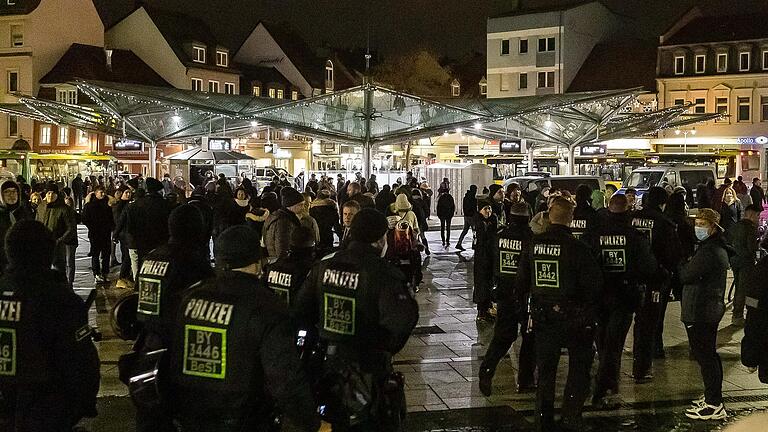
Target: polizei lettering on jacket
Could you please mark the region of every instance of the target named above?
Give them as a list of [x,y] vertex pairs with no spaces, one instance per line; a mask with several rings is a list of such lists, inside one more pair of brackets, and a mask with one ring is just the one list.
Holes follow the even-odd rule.
[[19,301],[2,300],[0,303],[0,321],[19,322],[21,318],[21,309],[22,303]]
[[356,290],[359,282],[359,275],[358,273],[342,271],[330,269],[326,269],[323,276],[323,284],[351,290]]
[[276,271],[269,271],[268,276],[268,284],[281,286],[286,287],[290,287],[291,283],[292,275],[287,273],[284,273]]
[[638,228],[640,228],[653,229],[655,220],[651,219],[647,219],[635,218],[632,221],[632,226]]
[[626,246],[626,237],[623,235],[607,235],[605,236],[600,236],[600,246]]
[[234,306],[230,304],[213,302],[207,300],[191,298],[187,303],[185,310],[185,316],[192,319],[210,322],[215,324],[228,325],[231,318]]
[[535,244],[534,247],[534,254],[538,256],[538,255],[542,255],[555,256],[559,257],[561,253],[561,246],[558,244]]
[[586,229],[587,221],[588,220],[582,219],[573,219],[570,225],[570,228],[575,229],[582,229],[582,230]]
[[142,265],[140,274],[141,273],[144,275],[149,275],[153,276],[164,277],[166,274],[169,266],[169,262],[149,260],[145,260]]
[[512,239],[500,238],[498,245],[500,249],[509,250],[513,250],[518,251],[522,250],[522,241]]

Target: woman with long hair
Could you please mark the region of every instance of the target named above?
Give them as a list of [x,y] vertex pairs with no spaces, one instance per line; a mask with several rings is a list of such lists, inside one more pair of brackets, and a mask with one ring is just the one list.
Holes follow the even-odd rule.
[[723,190],[722,201],[720,208],[720,213],[721,219],[720,224],[725,231],[726,238],[730,240],[730,233],[731,229],[741,218],[741,204],[733,188],[729,186]]

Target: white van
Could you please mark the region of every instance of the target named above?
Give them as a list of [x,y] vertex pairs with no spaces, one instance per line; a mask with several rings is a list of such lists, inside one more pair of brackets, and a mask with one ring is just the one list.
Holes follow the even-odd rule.
[[624,181],[622,187],[618,193],[623,193],[629,188],[633,188],[637,190],[638,198],[652,187],[657,186],[663,186],[668,184],[674,187],[681,186],[685,188],[689,202],[696,202],[696,189],[699,184],[706,184],[708,181],[716,179],[715,169],[711,166],[688,166],[671,164],[673,165],[657,165],[635,169]]
[[567,190],[573,194],[575,194],[576,189],[579,185],[584,184],[588,185],[592,190],[605,190],[604,178],[598,176],[576,175],[559,175],[551,176],[546,174],[525,176],[511,178],[504,181],[503,186],[505,190],[509,184],[514,182],[519,184],[522,189],[528,191],[541,190],[545,185],[560,190]]

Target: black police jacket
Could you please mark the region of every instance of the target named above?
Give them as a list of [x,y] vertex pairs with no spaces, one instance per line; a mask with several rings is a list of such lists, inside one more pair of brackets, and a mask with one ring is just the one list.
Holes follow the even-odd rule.
[[286,308],[274,294],[266,288],[257,276],[231,271],[225,271],[189,289],[182,300],[176,316],[174,341],[169,351],[170,370],[164,375],[170,379],[167,396],[178,420],[184,425],[210,422],[214,419],[228,419],[249,426],[263,422],[268,414],[263,408],[273,399],[284,415],[284,420],[297,426],[298,430],[315,431],[319,425],[308,383],[300,365]]
[[497,279],[497,300],[513,303],[524,301],[516,287],[516,280],[521,256],[528,248],[533,234],[530,228],[527,224],[519,224],[512,222],[511,224],[503,227],[497,231],[495,238],[494,256],[496,257],[496,262],[494,266],[494,274]]
[[276,295],[282,299],[287,307],[291,306],[295,302],[296,295],[306,279],[314,263],[314,253],[311,251],[297,251],[291,250],[288,254],[280,258],[265,269],[264,276],[267,287],[273,291]]
[[768,340],[765,336],[768,332],[768,287],[765,283],[768,278],[768,257],[762,257],[755,266],[747,269],[744,284],[748,289],[746,293],[746,302],[747,312],[743,339],[741,343],[741,362],[748,367],[758,367],[760,381],[768,384]]
[[214,272],[211,267],[207,252],[197,244],[178,243],[174,242],[162,246],[152,251],[146,256],[138,273],[137,282],[138,299],[137,320],[143,323],[144,328],[139,339],[143,346],[138,348],[144,348],[148,351],[164,348],[170,345],[175,314],[185,290],[197,282],[213,276]]
[[99,388],[100,375],[98,354],[91,338],[91,332],[87,320],[87,311],[83,302],[69,287],[64,275],[48,269],[15,269],[11,268],[0,281],[0,391],[4,396],[15,395],[15,400],[5,402],[15,406],[16,417],[24,430],[57,430],[69,421],[96,415],[96,398]]
[[599,224],[599,218],[596,210],[590,206],[585,204],[579,204],[574,210],[574,217],[570,225],[572,233],[575,238],[580,239],[586,234],[598,228]]
[[675,224],[657,208],[648,207],[634,213],[632,217],[631,225],[648,238],[651,243],[651,248],[660,266],[670,272],[676,271],[680,261],[682,247],[677,232]]
[[360,359],[364,359],[367,353],[380,352],[396,353],[403,348],[418,320],[418,305],[406,288],[404,274],[380,256],[380,251],[368,244],[352,241],[348,248],[327,256],[314,266],[299,293],[292,311],[292,318],[304,328],[317,326],[320,338],[326,342],[342,346],[358,354]]
[[517,276],[517,284],[522,293],[530,293],[534,304],[568,304],[580,307],[591,308],[596,306],[601,298],[603,283],[602,271],[589,246],[573,237],[569,227],[561,225],[551,225],[545,233],[534,235],[526,252],[522,257]]
[[638,306],[639,298],[638,284],[644,283],[658,276],[658,264],[650,248],[650,244],[646,237],[630,225],[631,217],[629,213],[609,213],[606,224],[587,234],[582,238],[595,252],[602,269],[605,287],[602,304],[607,306],[622,305],[633,309]]

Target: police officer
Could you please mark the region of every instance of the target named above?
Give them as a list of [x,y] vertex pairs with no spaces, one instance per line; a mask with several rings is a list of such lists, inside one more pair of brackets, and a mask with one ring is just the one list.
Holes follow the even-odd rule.
[[175,334],[169,353],[169,369],[165,375],[169,380],[167,396],[174,400],[174,416],[182,431],[224,431],[269,430],[273,417],[272,400],[284,415],[282,424],[303,431],[316,431],[319,425],[308,384],[299,364],[286,307],[260,280],[260,252],[257,233],[247,226],[239,225],[227,229],[218,237],[214,252],[218,275],[189,288],[180,303],[174,329]]
[[497,244],[494,255],[496,262],[493,269],[497,279],[497,320],[495,324],[493,337],[487,350],[479,372],[479,386],[482,393],[489,397],[492,393],[492,380],[498,363],[505,356],[516,339],[519,325],[522,338],[518,372],[518,391],[524,391],[534,387],[535,354],[533,344],[533,334],[527,330],[527,316],[524,312],[527,299],[516,288],[516,277],[521,253],[526,250],[533,235],[528,225],[530,217],[529,207],[525,201],[512,203],[508,211],[508,225],[500,229],[497,234]]
[[291,231],[289,253],[281,257],[274,263],[268,266],[265,272],[267,286],[277,295],[284,300],[286,306],[290,306],[295,299],[296,294],[304,282],[315,260],[315,235],[308,227],[302,226]]
[[[171,212],[168,222],[169,239],[168,243],[153,250],[144,258],[137,279],[138,303],[136,316],[143,328],[134,346],[134,352],[142,354],[170,347],[172,342],[175,314],[185,290],[194,284],[214,274],[210,264],[207,244],[203,242],[208,236],[201,212],[192,205],[186,204],[176,208]],[[167,411],[161,408],[153,409],[137,406],[137,431],[175,431]],[[133,374],[144,371],[127,372]]]
[[614,195],[609,202],[606,224],[583,237],[596,253],[602,268],[605,289],[598,313],[598,325],[597,345],[599,357],[599,365],[593,397],[593,405],[605,408],[612,408],[618,405],[618,386],[622,352],[633,314],[642,301],[642,293],[637,285],[649,281],[657,272],[657,263],[650,249],[650,243],[642,234],[632,227],[628,201],[626,195]]
[[592,190],[587,184],[582,184],[577,187],[575,196],[576,198],[576,206],[574,212],[574,218],[571,224],[572,233],[575,238],[580,239],[586,234],[596,229],[598,224],[598,216],[597,212],[591,205],[591,198]]
[[[402,273],[382,258],[386,251],[387,219],[375,209],[362,209],[355,217],[350,228],[350,243],[348,248],[323,258],[312,270],[298,296],[292,315],[306,326],[317,326],[321,340],[326,346],[326,358],[319,388],[325,390],[321,393],[319,402],[322,410],[335,431],[398,431],[404,414],[404,395],[401,376],[393,373],[391,362],[393,356],[403,348],[418,320],[418,306],[407,289]],[[350,388],[355,389],[350,392],[342,391]]]
[[632,225],[647,237],[651,244],[651,248],[660,268],[660,276],[646,284],[643,302],[640,306],[635,316],[633,351],[634,351],[633,376],[637,383],[644,383],[652,380],[652,365],[655,347],[656,328],[660,321],[660,316],[663,312],[662,303],[667,301],[670,294],[669,275],[679,266],[681,246],[675,224],[662,213],[668,197],[666,190],[660,187],[651,187],[645,196],[643,208],[635,212],[632,218]]
[[602,276],[600,268],[589,247],[573,237],[570,227],[573,216],[573,205],[567,198],[557,197],[552,200],[549,211],[550,226],[546,232],[534,236],[527,251],[522,257],[518,272],[517,283],[522,292],[530,292],[532,303],[533,328],[536,334],[536,365],[539,377],[536,395],[536,431],[549,431],[554,429],[554,396],[557,370],[562,347],[567,347],[569,355],[569,370],[562,411],[562,426],[567,430],[580,430],[583,425],[582,409],[589,392],[590,369],[594,354],[592,348],[595,324],[595,309],[602,291]]
[[64,274],[51,270],[56,239],[41,222],[26,220],[16,223],[9,231],[5,240],[8,268],[0,282],[0,389],[2,396],[0,406],[4,420],[0,420],[0,426],[19,431],[70,431],[81,418],[96,416],[96,398],[99,387],[99,358],[92,340],[85,304],[70,288]]

